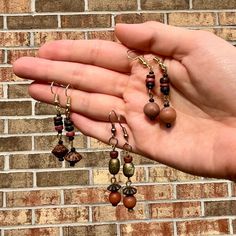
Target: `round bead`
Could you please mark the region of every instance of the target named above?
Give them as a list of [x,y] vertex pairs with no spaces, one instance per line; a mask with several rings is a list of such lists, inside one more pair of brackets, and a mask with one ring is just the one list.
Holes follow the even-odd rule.
[[149,103],[148,103],[145,105],[143,110],[145,115],[148,117],[149,117],[149,119],[153,120],[157,117],[160,112],[160,107],[155,102],[151,102]]
[[123,203],[125,207],[129,209],[133,209],[135,206],[137,201],[136,198],[132,195],[128,196],[125,196],[123,199]]
[[123,166],[123,174],[127,177],[129,178],[133,176],[135,171],[135,168],[133,163],[125,163]]
[[118,158],[114,159],[110,159],[109,164],[109,172],[114,175],[115,175],[119,172],[120,168],[120,162]]
[[170,82],[168,77],[162,77],[160,80],[160,84],[170,83],[168,82]]
[[75,136],[75,132],[73,131],[69,132],[67,132],[66,135],[67,137],[71,137]]
[[168,95],[170,90],[169,86],[163,86],[162,88],[161,86],[161,91],[164,95]]
[[112,205],[113,206],[117,206],[121,200],[121,194],[118,192],[111,192],[109,195],[109,200]]
[[74,127],[72,126],[65,126],[65,130],[69,132],[73,131],[74,129]]
[[146,82],[146,87],[149,89],[153,89],[155,85],[155,83],[153,82],[148,82],[147,84]]
[[63,125],[59,125],[61,126],[55,126],[55,130],[58,131],[62,131],[63,129]]
[[173,123],[176,119],[176,111],[171,107],[165,107],[161,110],[160,115],[160,120],[164,122],[165,123]]
[[60,116],[56,116],[55,118],[54,116],[54,121],[62,121],[62,117]]
[[110,157],[114,159],[118,157],[118,151],[113,150],[115,151],[110,151]]
[[124,162],[127,163],[131,163],[133,159],[132,156],[128,155],[124,157]]

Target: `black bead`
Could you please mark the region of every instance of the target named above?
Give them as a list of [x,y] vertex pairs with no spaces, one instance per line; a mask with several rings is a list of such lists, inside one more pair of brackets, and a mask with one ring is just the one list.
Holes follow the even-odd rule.
[[65,130],[68,132],[75,130],[74,129],[74,127],[72,126],[65,126]]
[[168,95],[170,90],[169,86],[163,86],[165,87],[161,87],[161,91],[164,95]]
[[171,128],[171,124],[169,123],[167,123],[166,126],[167,128]]
[[153,89],[155,85],[155,83],[153,82],[148,82],[147,81],[146,86],[148,89]]
[[54,124],[55,126],[59,126],[63,125],[62,119],[60,122],[60,120],[56,121],[54,119]]
[[58,144],[63,144],[63,141],[61,140],[59,140]]
[[61,117],[61,114],[59,113],[58,112],[57,117]]
[[64,158],[60,158],[62,157],[58,158],[58,160],[62,162],[63,160],[64,162]]
[[69,126],[73,125],[73,123],[70,119],[66,118],[64,120],[64,124],[65,126]]
[[149,73],[146,77],[147,78],[155,78],[155,74],[154,73],[152,74]]
[[62,134],[62,130],[60,130],[59,129],[58,134]]
[[154,100],[155,99],[151,98],[150,97],[149,102],[154,102]]
[[170,107],[169,102],[165,102],[164,105],[164,107],[169,107],[169,105]]
[[162,84],[169,83],[170,82],[168,77],[162,77],[160,80],[161,85]]
[[61,121],[62,121],[62,117],[61,116],[57,116],[55,117],[54,118],[54,122]]
[[68,137],[69,141],[73,141],[74,139],[74,137]]
[[73,146],[71,149],[71,152],[75,152],[76,150]]

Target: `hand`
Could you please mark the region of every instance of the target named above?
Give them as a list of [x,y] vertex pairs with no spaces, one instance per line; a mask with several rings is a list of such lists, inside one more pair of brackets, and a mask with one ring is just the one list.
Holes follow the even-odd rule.
[[[113,42],[95,40],[69,41],[56,41],[48,43],[41,47],[39,51],[39,58],[21,58],[14,63],[14,71],[18,76],[36,81],[29,87],[29,93],[33,98],[50,104],[54,101],[50,89],[50,81],[64,85],[71,84],[72,88],[69,92],[72,98],[72,118],[76,126],[86,135],[94,137],[104,142],[108,142],[111,127],[108,118],[109,111],[114,110],[126,118],[125,125],[129,134],[129,143],[133,146],[133,151],[152,159],[186,172],[197,175],[221,178],[236,179],[236,49],[225,41],[208,32],[190,30],[169,26],[154,22],[148,22],[143,24],[126,25],[126,24],[117,25],[115,31],[116,35],[122,44]],[[136,61],[132,62],[127,58],[127,52],[129,48],[164,57],[171,83],[171,103],[177,112],[177,119],[174,126],[168,130],[157,122],[148,121],[143,112],[143,106],[149,101],[145,85],[145,81],[148,70]],[[64,89],[58,88],[62,104],[65,105],[65,94]],[[118,132],[120,147],[124,143],[122,133]],[[161,76],[157,64],[155,68],[157,81]],[[161,102],[159,98],[155,99],[161,107]],[[159,90],[157,82],[156,89],[157,94]]]

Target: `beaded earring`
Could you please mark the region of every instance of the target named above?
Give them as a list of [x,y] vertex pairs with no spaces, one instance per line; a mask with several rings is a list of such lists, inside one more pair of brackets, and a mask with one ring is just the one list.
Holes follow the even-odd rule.
[[125,145],[124,143],[123,148],[125,151],[124,161],[123,168],[123,174],[128,178],[126,184],[126,185],[123,189],[123,195],[124,193],[123,202],[124,206],[128,209],[129,212],[132,212],[134,207],[135,207],[137,201],[135,196],[133,196],[137,193],[137,189],[131,186],[132,182],[130,178],[134,175],[135,171],[135,167],[132,161],[133,161],[133,157],[130,154],[131,151],[132,153],[132,146],[128,143],[129,136],[126,129],[122,124],[120,121],[120,115],[119,118],[119,123],[122,129],[124,140],[125,138]]
[[52,154],[57,157],[59,161],[64,161],[64,158],[66,154],[67,154],[69,150],[64,146],[62,138],[63,126],[63,120],[61,112],[61,108],[59,100],[59,95],[56,93],[54,93],[53,88],[54,82],[52,82],[51,85],[51,92],[54,96],[54,104],[56,108],[57,113],[55,117],[54,118],[54,122],[55,130],[57,131],[58,143],[54,148],[52,151]]
[[108,142],[111,145],[112,149],[110,152],[109,171],[111,175],[113,175],[111,179],[111,183],[108,187],[107,190],[111,191],[110,192],[109,196],[109,200],[112,205],[113,206],[117,206],[121,200],[121,195],[119,191],[121,187],[118,183],[115,176],[119,172],[120,168],[120,161],[118,158],[118,154],[119,154],[116,148],[118,144],[118,140],[116,137],[116,129],[114,121],[113,123],[112,115],[114,115],[117,121],[118,118],[116,113],[113,109],[109,114],[109,121],[111,124],[111,136]]
[[66,137],[67,137],[70,144],[70,151],[66,154],[65,159],[67,161],[70,163],[70,166],[73,166],[82,159],[82,157],[80,153],[78,153],[73,145],[73,142],[75,134],[74,130],[74,126],[73,122],[70,117],[71,111],[71,96],[68,95],[68,89],[70,86],[71,85],[67,85],[67,86],[65,89],[66,101],[66,105],[64,122],[65,130],[67,131],[66,133]]
[[170,107],[170,103],[169,98],[170,88],[169,84],[170,82],[169,77],[167,71],[167,67],[158,57],[154,57],[153,59],[159,66],[161,70],[163,75],[161,79],[160,77],[160,90],[163,96],[163,101],[164,107],[161,109],[159,117],[162,122],[165,123],[166,127],[169,128],[170,128],[175,121],[176,119],[176,112],[174,108]]

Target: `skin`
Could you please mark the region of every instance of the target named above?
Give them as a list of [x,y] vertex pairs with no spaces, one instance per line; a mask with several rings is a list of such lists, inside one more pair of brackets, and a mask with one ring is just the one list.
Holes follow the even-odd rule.
[[[165,25],[155,22],[148,22],[143,24],[118,24],[115,29],[115,34],[121,43],[95,40],[82,40],[74,41],[66,40],[49,42],[40,48],[38,58],[23,57],[17,60],[13,67],[15,74],[23,78],[30,79],[35,81],[29,88],[29,93],[34,99],[48,103],[53,103],[53,97],[50,87],[51,81],[63,85],[70,84],[72,89],[67,90],[72,100],[72,119],[79,130],[86,135],[94,137],[106,143],[111,135],[111,125],[109,121],[109,111],[114,110],[124,118],[123,123],[129,135],[129,142],[132,146],[134,152],[185,172],[202,176],[236,180],[236,105],[235,101],[236,97],[236,48],[222,39],[208,32],[189,30]],[[177,119],[173,127],[168,129],[158,121],[149,121],[143,113],[143,106],[148,102],[148,98],[145,81],[148,70],[136,60],[129,60],[126,53],[129,48],[142,52],[153,67],[156,75],[157,81],[155,89],[155,101],[162,107],[162,102],[159,96],[159,79],[161,75],[158,65],[152,61],[152,54],[164,59],[171,82],[171,104],[177,112]],[[66,100],[65,89],[59,86],[52,89],[59,94],[61,104],[65,107]],[[117,123],[117,134],[120,148],[125,143],[121,129]]]

